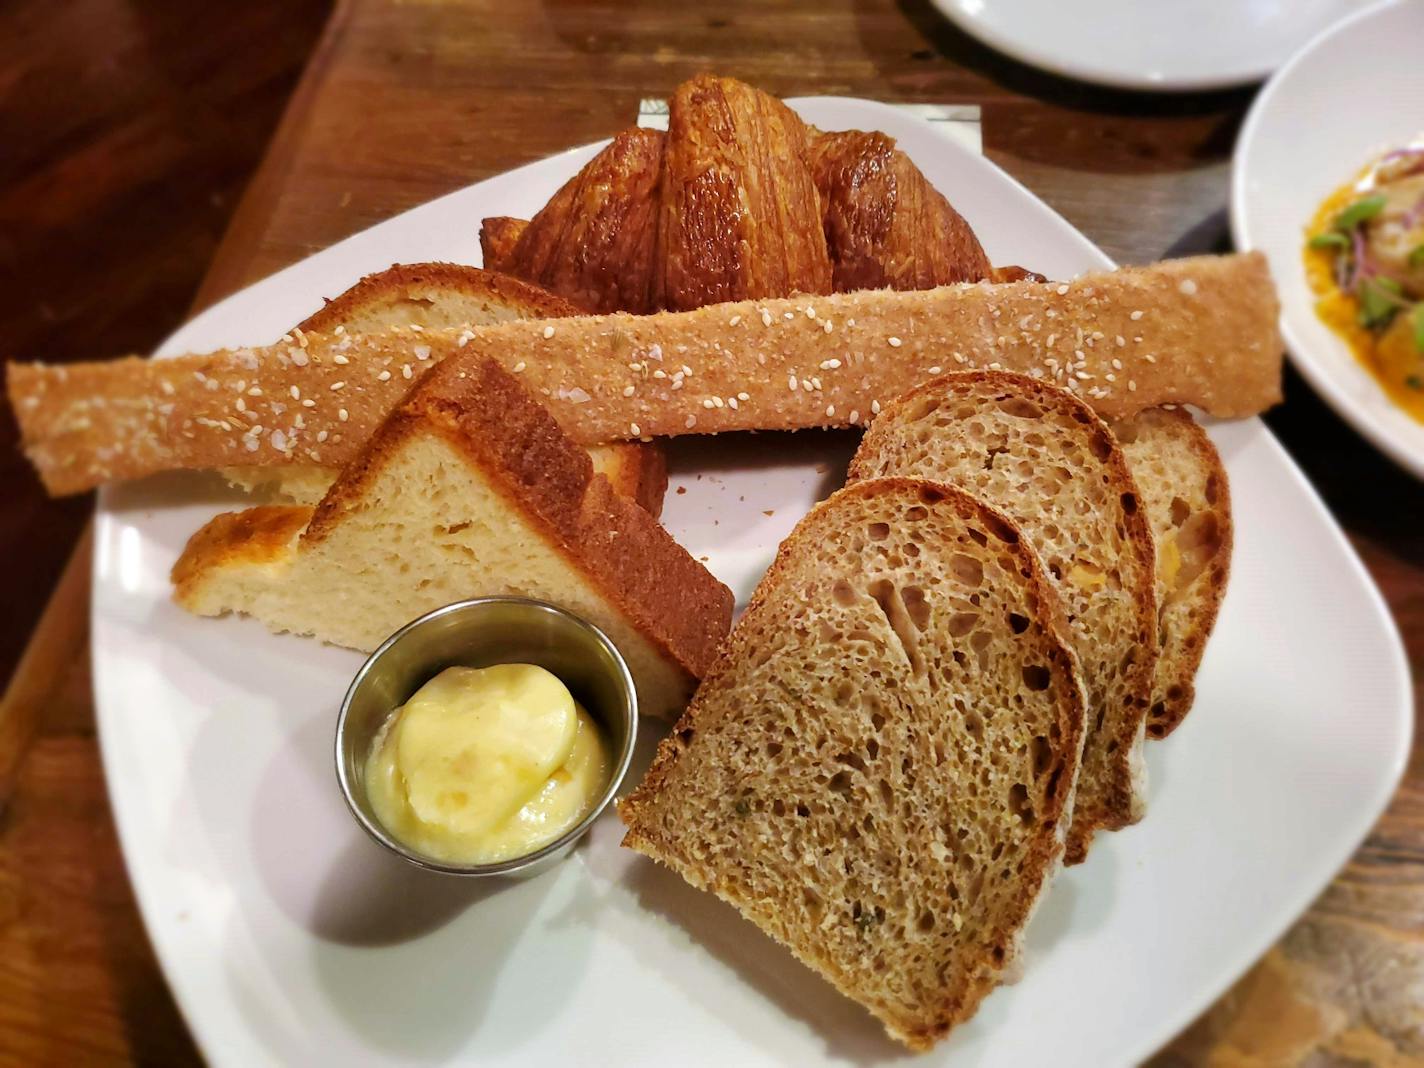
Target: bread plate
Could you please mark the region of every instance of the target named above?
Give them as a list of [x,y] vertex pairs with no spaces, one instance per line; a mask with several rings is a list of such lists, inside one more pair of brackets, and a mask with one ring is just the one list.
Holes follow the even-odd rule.
[[[336,710],[360,655],[270,633],[252,619],[193,620],[169,601],[168,570],[190,533],[231,498],[215,482],[172,476],[103,491],[97,524],[93,638],[99,725],[112,800],[132,879],[160,960],[203,1050],[215,1064],[343,1062],[783,1064],[903,1057],[872,1020],[713,898],[618,846],[622,828],[611,809],[566,863],[526,883],[478,888],[411,869],[368,840],[346,815],[329,762]],[[1260,421],[1212,428],[1232,481],[1237,529],[1233,580],[1199,678],[1197,708],[1173,738],[1150,747],[1150,818],[1099,843],[1087,863],[1064,873],[1029,931],[1026,978],[996,994],[923,1063],[1032,1064],[1050,1047],[1059,1062],[1092,1065],[1137,1061],[1171,1037],[1264,951],[1343,863],[1381,811],[1403,770],[1411,729],[1408,677],[1398,637],[1378,593],[1319,500]],[[840,483],[854,438],[809,432],[684,440],[673,445],[665,524],[744,600],[797,518]],[[220,303],[170,337],[160,354],[273,338],[362,274],[402,260],[478,261],[477,219],[492,214],[527,216],[599,148],[589,145],[461,190],[350,238]],[[991,257],[1060,277],[1109,264],[1103,253],[999,169],[887,105],[822,97],[791,102],[817,126],[889,132],[976,227]]]
[[1233,0],[1196,0],[1176,4],[1138,3],[1131,0],[1092,0],[1088,3],[1064,4],[1046,0],[1009,5],[987,4],[979,0],[934,0],[936,7],[964,31],[1016,59],[1067,77],[1125,89],[1199,91],[1249,84],[1265,78],[1316,33],[1353,10],[1348,0],[1300,0],[1287,4]]
[[[1424,2],[1383,3],[1364,10],[1314,40],[1273,78],[1255,102],[1239,138],[1234,161],[1231,202],[1232,227],[1238,247],[1263,251],[1269,259],[1282,301],[1282,329],[1295,367],[1339,414],[1386,455],[1418,477],[1424,478],[1424,427],[1395,404],[1339,337],[1318,316],[1301,255],[1308,225],[1330,192],[1353,180],[1367,162],[1424,134],[1424,116],[1417,103],[1424,95],[1424,71],[1418,62],[1417,43],[1424,34]],[[1340,107],[1340,101],[1369,100],[1368,107]]]

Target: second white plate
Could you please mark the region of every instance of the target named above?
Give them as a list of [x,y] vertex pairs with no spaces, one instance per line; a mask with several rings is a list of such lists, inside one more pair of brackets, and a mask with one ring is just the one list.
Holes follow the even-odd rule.
[[[216,1064],[797,1064],[873,1062],[904,1057],[865,1014],[716,900],[618,846],[622,827],[610,811],[584,846],[548,875],[499,888],[430,876],[395,861],[354,826],[338,794],[331,759],[336,706],[361,657],[235,619],[194,619],[171,605],[167,572],[187,537],[228,499],[212,484],[173,476],[104,492],[96,532],[93,644],[99,723],[110,790],[132,880],[167,977],[207,1056]],[[1087,864],[1063,873],[1029,931],[1025,979],[990,996],[977,1017],[921,1063],[1022,1066],[1052,1053],[1058,1065],[1119,1065],[1142,1059],[1209,1003],[1272,942],[1345,860],[1384,805],[1403,766],[1411,726],[1408,682],[1398,638],[1375,589],[1313,492],[1257,419],[1213,428],[1231,477],[1238,533],[1232,583],[1200,677],[1196,710],[1170,741],[1150,745],[1150,814],[1139,827],[1101,838]],[[364,273],[404,260],[478,261],[476,234],[482,215],[529,215],[595,151],[592,146],[528,166],[412,210],[269,278],[204,313],[164,345],[165,353],[271,339]],[[675,536],[745,598],[794,521],[838,484],[853,437],[805,433],[678,442],[665,519]],[[1000,170],[892,108],[862,101],[817,98],[794,105],[821,128],[883,129],[895,138],[976,227],[993,258],[1062,278],[1108,264],[1104,255]]]
[[1359,6],[1351,0],[1111,0],[1020,0],[1014,3],[994,3],[983,0],[931,0],[939,10],[969,34],[1016,59],[1064,76],[1120,88],[1146,90],[1210,90],[1249,84],[1264,79],[1312,36]]

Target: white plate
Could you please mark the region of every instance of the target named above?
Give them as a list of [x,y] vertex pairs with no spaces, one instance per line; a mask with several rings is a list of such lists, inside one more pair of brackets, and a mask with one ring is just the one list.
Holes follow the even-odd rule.
[[980,0],[931,0],[939,10],[964,31],[1005,54],[1054,73],[1119,88],[1151,90],[1209,90],[1247,84],[1264,79],[1312,36],[1359,6],[1358,0],[1033,0],[1003,3]]
[[1382,451],[1416,476],[1424,479],[1424,426],[1398,408],[1337,335],[1318,319],[1301,256],[1307,228],[1323,200],[1383,152],[1424,135],[1424,2],[1413,1],[1374,6],[1316,39],[1266,85],[1246,120],[1235,153],[1230,212],[1237,247],[1262,250],[1269,258],[1282,300],[1282,329],[1296,367],[1331,406]]
[[[418,873],[387,856],[353,824],[336,790],[331,749],[336,705],[360,657],[297,638],[272,636],[252,620],[196,620],[170,605],[167,572],[188,535],[216,509],[221,492],[186,476],[106,491],[97,526],[93,640],[100,727],[112,799],[137,896],[172,987],[204,1050],[217,1064],[296,1063],[756,1064],[873,1061],[898,1056],[869,1018],[715,900],[619,847],[620,825],[611,812],[569,861],[534,881],[495,889]],[[1259,955],[1323,886],[1376,819],[1403,768],[1410,730],[1408,679],[1398,638],[1376,590],[1309,486],[1258,420],[1215,427],[1238,507],[1234,578],[1200,677],[1198,708],[1171,741],[1150,746],[1151,815],[1140,827],[1101,839],[1087,864],[1063,874],[1029,932],[1026,978],[998,993],[924,1064],[1026,1065],[1052,1049],[1058,1064],[1106,1065],[1142,1058],[1186,1023]],[[267,340],[364,273],[401,259],[475,259],[478,219],[487,214],[528,215],[595,150],[592,146],[516,170],[409,212],[296,265],[210,309],[164,345],[164,353]],[[784,532],[838,481],[851,437],[813,434],[743,436],[678,445],[666,519],[675,535],[745,598]],[[859,100],[817,99],[796,104],[819,127],[881,129],[893,134],[975,225],[996,261],[1022,263],[1059,278],[1108,264],[1104,255],[1000,170],[891,108]]]

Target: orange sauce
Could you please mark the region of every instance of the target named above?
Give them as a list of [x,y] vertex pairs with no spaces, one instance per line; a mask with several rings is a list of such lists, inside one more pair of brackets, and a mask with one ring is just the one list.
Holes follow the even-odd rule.
[[[1311,249],[1307,243],[1304,249],[1304,264],[1308,283],[1317,298],[1315,308],[1320,319],[1344,340],[1356,359],[1371,373],[1394,403],[1416,420],[1424,423],[1424,392],[1406,385],[1406,379],[1417,372],[1420,360],[1408,331],[1393,330],[1377,335],[1359,324],[1360,301],[1352,294],[1342,291],[1335,282],[1333,269],[1334,255],[1330,249]],[[1339,188],[1323,202],[1307,228],[1306,239],[1328,230],[1338,213],[1362,195],[1357,180]],[[1370,173],[1368,167],[1360,176]]]

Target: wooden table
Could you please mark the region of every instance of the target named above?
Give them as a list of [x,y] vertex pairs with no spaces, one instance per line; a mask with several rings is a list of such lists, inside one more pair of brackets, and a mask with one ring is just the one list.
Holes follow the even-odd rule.
[[[198,306],[412,205],[517,165],[609,134],[629,123],[640,97],[666,95],[679,80],[706,69],[741,77],[779,94],[840,93],[894,101],[981,104],[986,151],[1118,259],[1141,263],[1173,250],[1222,247],[1229,154],[1249,93],[1148,97],[1090,89],[1031,71],[988,52],[945,24],[922,0],[801,0],[700,5],[589,0],[512,4],[498,0],[349,0],[338,5],[269,153],[210,269]],[[66,574],[7,696],[0,723],[0,873],[0,1058],[20,1063],[185,1062],[197,1056],[148,949],[122,870],[98,766],[88,679],[86,544]],[[1424,1065],[1424,750],[1417,747],[1407,783],[1358,855],[1276,948],[1160,1058],[1162,1064],[1245,1065],[1359,1063]],[[1416,666],[1424,652],[1424,493],[1353,436],[1292,378],[1288,403],[1270,421],[1336,511],[1392,606]]]

